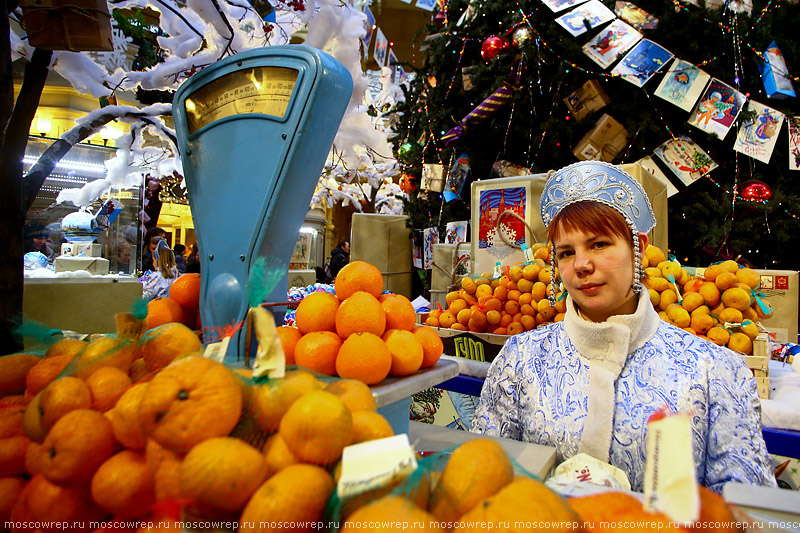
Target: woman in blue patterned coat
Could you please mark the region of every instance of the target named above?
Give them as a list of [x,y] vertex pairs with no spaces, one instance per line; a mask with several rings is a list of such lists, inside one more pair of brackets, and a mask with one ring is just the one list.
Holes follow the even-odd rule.
[[550,175],[541,197],[541,213],[548,230],[552,261],[568,294],[564,321],[509,338],[489,370],[472,423],[471,431],[557,447],[557,462],[583,452],[624,470],[634,491],[643,491],[648,417],[663,407],[690,415],[697,482],[719,492],[728,481],[775,486],[772,464],[761,435],[760,404],[755,381],[742,356],[660,320],[641,282],[644,275],[640,261],[656,219],[642,186],[623,170],[606,163],[591,161],[574,164]]

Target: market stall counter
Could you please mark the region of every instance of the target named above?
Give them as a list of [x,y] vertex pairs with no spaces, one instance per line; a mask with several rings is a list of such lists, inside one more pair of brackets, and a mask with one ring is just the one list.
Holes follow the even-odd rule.
[[377,385],[371,387],[378,411],[390,424],[395,434],[409,433],[409,414],[411,402],[411,395],[457,377],[459,373],[459,367],[456,361],[441,359],[432,367],[421,370],[412,375],[403,377],[389,377]]

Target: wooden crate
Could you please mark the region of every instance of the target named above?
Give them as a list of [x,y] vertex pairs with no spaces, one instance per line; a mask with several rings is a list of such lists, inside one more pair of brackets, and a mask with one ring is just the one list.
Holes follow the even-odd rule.
[[23,25],[28,34],[29,43],[35,47],[52,50],[89,51],[113,51],[112,31],[107,0],[22,0],[20,4],[23,14]]

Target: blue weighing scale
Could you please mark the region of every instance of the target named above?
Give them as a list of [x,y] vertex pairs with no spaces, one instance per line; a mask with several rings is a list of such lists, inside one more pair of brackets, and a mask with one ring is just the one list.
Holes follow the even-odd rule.
[[[282,275],[267,299],[273,302],[286,301],[290,257],[316,185],[352,92],[353,84],[351,76],[344,66],[330,55],[305,45],[283,45],[250,50],[216,63],[197,73],[179,88],[172,103],[175,125],[198,243],[201,268],[200,312],[203,326],[217,331],[244,322],[248,309],[248,279],[255,260],[261,256],[274,268],[279,268]],[[226,355],[226,362],[239,361],[245,354],[245,334],[241,328],[231,340]]]

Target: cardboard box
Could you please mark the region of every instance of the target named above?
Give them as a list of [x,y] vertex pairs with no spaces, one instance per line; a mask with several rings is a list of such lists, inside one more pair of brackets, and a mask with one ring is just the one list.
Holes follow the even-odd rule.
[[[472,213],[471,226],[471,274],[475,276],[485,272],[491,272],[498,260],[503,266],[524,262],[524,256],[521,249],[510,247],[496,237],[498,218],[501,214],[499,208],[484,207],[490,199],[497,204],[496,191],[505,191],[503,200],[504,208],[524,217],[529,227],[525,228],[510,214],[498,220],[520,234],[524,231],[526,235],[525,242],[529,247],[535,242],[544,242],[546,238],[546,230],[542,220],[539,206],[541,194],[547,179],[547,173],[476,181],[472,183],[471,196]],[[664,250],[668,249],[668,194],[666,185],[638,163],[617,165],[636,179],[643,187],[650,200],[658,224],[649,234],[649,242]],[[518,206],[521,200],[524,205]]]
[[89,51],[113,51],[112,31],[107,0],[23,0],[19,3],[23,13],[23,20],[31,46],[52,50]]
[[581,139],[573,150],[573,154],[580,160],[599,160],[610,162],[620,155],[627,145],[627,130],[617,121],[607,114],[603,114],[592,129]]
[[361,260],[376,266],[382,273],[384,281],[384,289],[403,295],[413,300],[411,292],[412,260],[412,247],[411,232],[406,226],[407,216],[357,213],[352,215],[351,224],[351,261]]
[[467,242],[456,244],[434,244],[433,249],[433,265],[431,279],[431,309],[435,309],[437,301],[445,310],[447,306],[445,300],[446,294],[455,288],[460,288],[460,280],[470,272],[469,260],[471,243]]
[[610,103],[611,99],[607,95],[600,84],[597,80],[589,80],[563,100],[576,120],[580,120],[601,109]]
[[75,254],[77,257],[83,255],[89,257],[102,257],[102,245],[97,243],[78,243],[77,251]]
[[316,270],[289,270],[288,275],[288,287],[305,287],[316,283]]
[[71,271],[79,271],[84,270],[89,272],[94,275],[101,275],[108,274],[109,270],[109,261],[103,258],[87,257],[57,257],[54,264],[56,273]]

